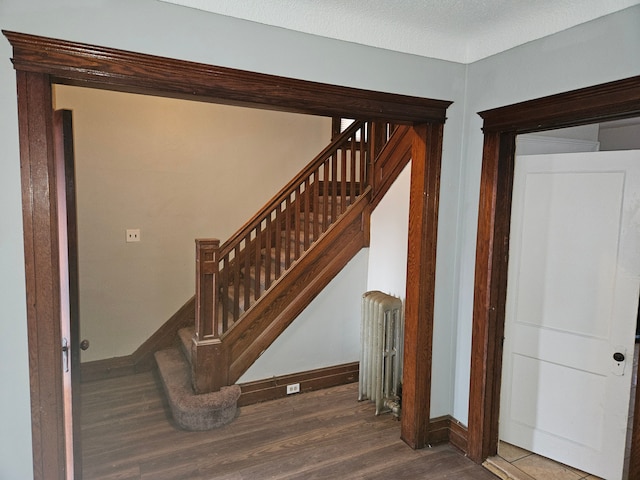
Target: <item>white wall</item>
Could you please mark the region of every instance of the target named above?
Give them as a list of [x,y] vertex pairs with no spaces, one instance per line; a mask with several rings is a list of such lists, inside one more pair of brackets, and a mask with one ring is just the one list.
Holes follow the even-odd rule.
[[640,149],[640,122],[628,125],[624,124],[615,126],[602,125],[600,129],[599,138],[601,145],[601,150],[605,151],[610,150],[621,150]]
[[[450,413],[465,423],[467,418],[472,302],[478,198],[482,146],[481,121],[475,112],[532,98],[640,74],[640,56],[636,55],[640,39],[640,7],[635,7],[475,63],[469,66],[397,53],[306,35],[147,0],[111,0],[108,4],[101,0],[30,0],[3,0],[0,4],[0,28],[22,32],[255,71],[336,84],[454,101],[445,126],[438,240],[435,334],[434,345],[442,345],[442,350],[434,352],[434,405],[448,404]],[[11,50],[7,40],[0,40],[0,141],[4,154],[0,163],[0,199],[3,208],[0,218],[0,301],[4,309],[0,325],[7,361],[0,368],[0,382],[11,387],[0,390],[0,478],[31,478],[31,448],[21,210],[15,79],[10,62]],[[447,385],[439,385],[436,379],[439,374],[455,379],[455,396]],[[369,266],[377,263],[375,252],[369,253]]]
[[406,293],[406,277],[409,210],[409,194],[411,174],[411,162],[408,163],[371,215],[370,244],[370,255],[377,260],[369,264],[367,280],[367,291],[376,290],[401,298],[404,304]]
[[359,361],[360,347],[360,320],[361,296],[366,290],[366,270],[369,254],[368,249],[362,249],[328,285],[243,375],[237,382],[242,383],[321,368]]
[[481,130],[482,122],[476,112],[561,92],[633,76],[640,74],[640,56],[637,49],[640,44],[640,5],[625,10],[524,45],[469,65],[465,123],[463,173],[461,180],[464,192],[459,235],[460,241],[460,274],[456,372],[453,416],[466,424],[468,416],[469,373],[478,200],[483,137]]
[[[73,110],[78,216],[78,238],[81,336],[90,340],[91,348],[82,354],[82,362],[128,355],[134,351],[195,293],[195,238],[217,238],[224,242],[330,142],[331,118],[287,113],[58,85],[55,90],[55,107]],[[141,242],[125,243],[125,230],[129,228],[141,228]]]
[[[401,298],[404,303],[406,297],[409,206],[411,171],[411,161],[403,170],[372,214],[371,219],[370,244],[370,258],[367,277],[367,291],[378,290]],[[434,323],[434,338],[438,339],[433,345],[434,364],[432,369],[431,418],[451,413],[453,399],[455,344],[453,334],[455,330],[455,324],[446,310],[447,306],[442,300],[442,289],[447,287],[441,283],[438,285],[440,295],[436,300],[436,317]],[[438,280],[442,282],[448,276],[441,273],[445,267],[440,266]],[[443,197],[448,192],[442,190]],[[443,246],[439,237],[439,246]],[[441,232],[441,238],[446,234]]]
[[[455,101],[449,112],[444,141],[441,206],[440,246],[438,256],[438,281],[436,301],[436,322],[441,326],[438,342],[452,343],[456,317],[456,294],[455,251],[459,186],[465,69],[463,65],[382,50],[298,33],[148,0],[29,0],[3,0],[0,4],[0,29],[15,31],[254,71],[355,87]],[[3,306],[0,334],[5,342],[5,355],[12,360],[0,366],[0,382],[12,388],[1,388],[0,398],[0,478],[30,478],[32,472],[24,276],[15,76],[10,61],[11,49],[5,38],[0,43],[0,142],[4,154],[0,162],[0,199],[3,205],[0,220],[0,301]],[[453,367],[452,350],[435,359],[434,370],[449,372]],[[435,395],[451,396],[449,392],[435,387]]]

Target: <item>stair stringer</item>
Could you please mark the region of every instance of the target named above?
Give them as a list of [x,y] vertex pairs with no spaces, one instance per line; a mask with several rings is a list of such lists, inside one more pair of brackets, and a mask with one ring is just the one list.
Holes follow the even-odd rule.
[[372,181],[372,188],[371,211],[375,209],[411,158],[413,141],[414,139],[412,127],[405,125],[398,125],[395,130],[375,160],[373,168]]
[[227,384],[234,384],[261,355],[363,247],[368,246],[369,240],[370,192],[366,191],[349,209],[340,220],[333,224],[327,232],[273,285],[271,289],[256,302],[232,328],[221,337],[222,348],[229,366]]

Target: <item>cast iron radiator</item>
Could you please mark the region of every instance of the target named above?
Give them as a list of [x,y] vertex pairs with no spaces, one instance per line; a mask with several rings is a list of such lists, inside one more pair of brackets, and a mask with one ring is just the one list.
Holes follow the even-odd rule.
[[379,291],[372,291],[364,293],[362,299],[361,340],[361,353],[359,371],[359,400],[369,400],[375,403],[375,415],[390,411],[399,416],[402,374],[403,346],[403,335],[404,325],[401,299],[391,296]]

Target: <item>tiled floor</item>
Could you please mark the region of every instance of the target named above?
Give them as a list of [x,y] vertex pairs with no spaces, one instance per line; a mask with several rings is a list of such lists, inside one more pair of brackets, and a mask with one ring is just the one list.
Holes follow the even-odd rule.
[[504,442],[499,442],[498,456],[487,460],[485,466],[500,478],[507,480],[597,480],[600,478],[579,470],[557,463],[553,461]]
[[[504,480],[596,480],[600,478],[543,457],[504,442],[499,441],[498,456],[490,458],[485,463],[485,467]],[[625,457],[625,467],[623,479],[628,479],[627,470],[630,453],[630,441],[637,381],[637,368],[640,345],[636,344],[634,355],[631,397],[630,402],[627,443],[627,451]]]

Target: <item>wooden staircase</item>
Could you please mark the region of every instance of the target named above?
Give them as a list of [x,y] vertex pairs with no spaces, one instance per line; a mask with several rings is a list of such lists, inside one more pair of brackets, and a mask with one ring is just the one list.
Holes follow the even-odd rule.
[[[342,133],[233,236],[222,245],[217,239],[196,239],[196,295],[190,302],[194,303],[195,324],[181,331],[183,349],[189,362],[193,392],[196,396],[224,390],[227,397],[233,397],[225,387],[233,385],[242,375],[361,248],[368,246],[370,213],[410,158],[412,128],[405,126],[395,127],[387,123],[355,122]],[[162,373],[162,351],[156,357]],[[189,302],[181,310],[188,313],[191,306]],[[180,327],[184,327],[184,313],[180,318]]]

